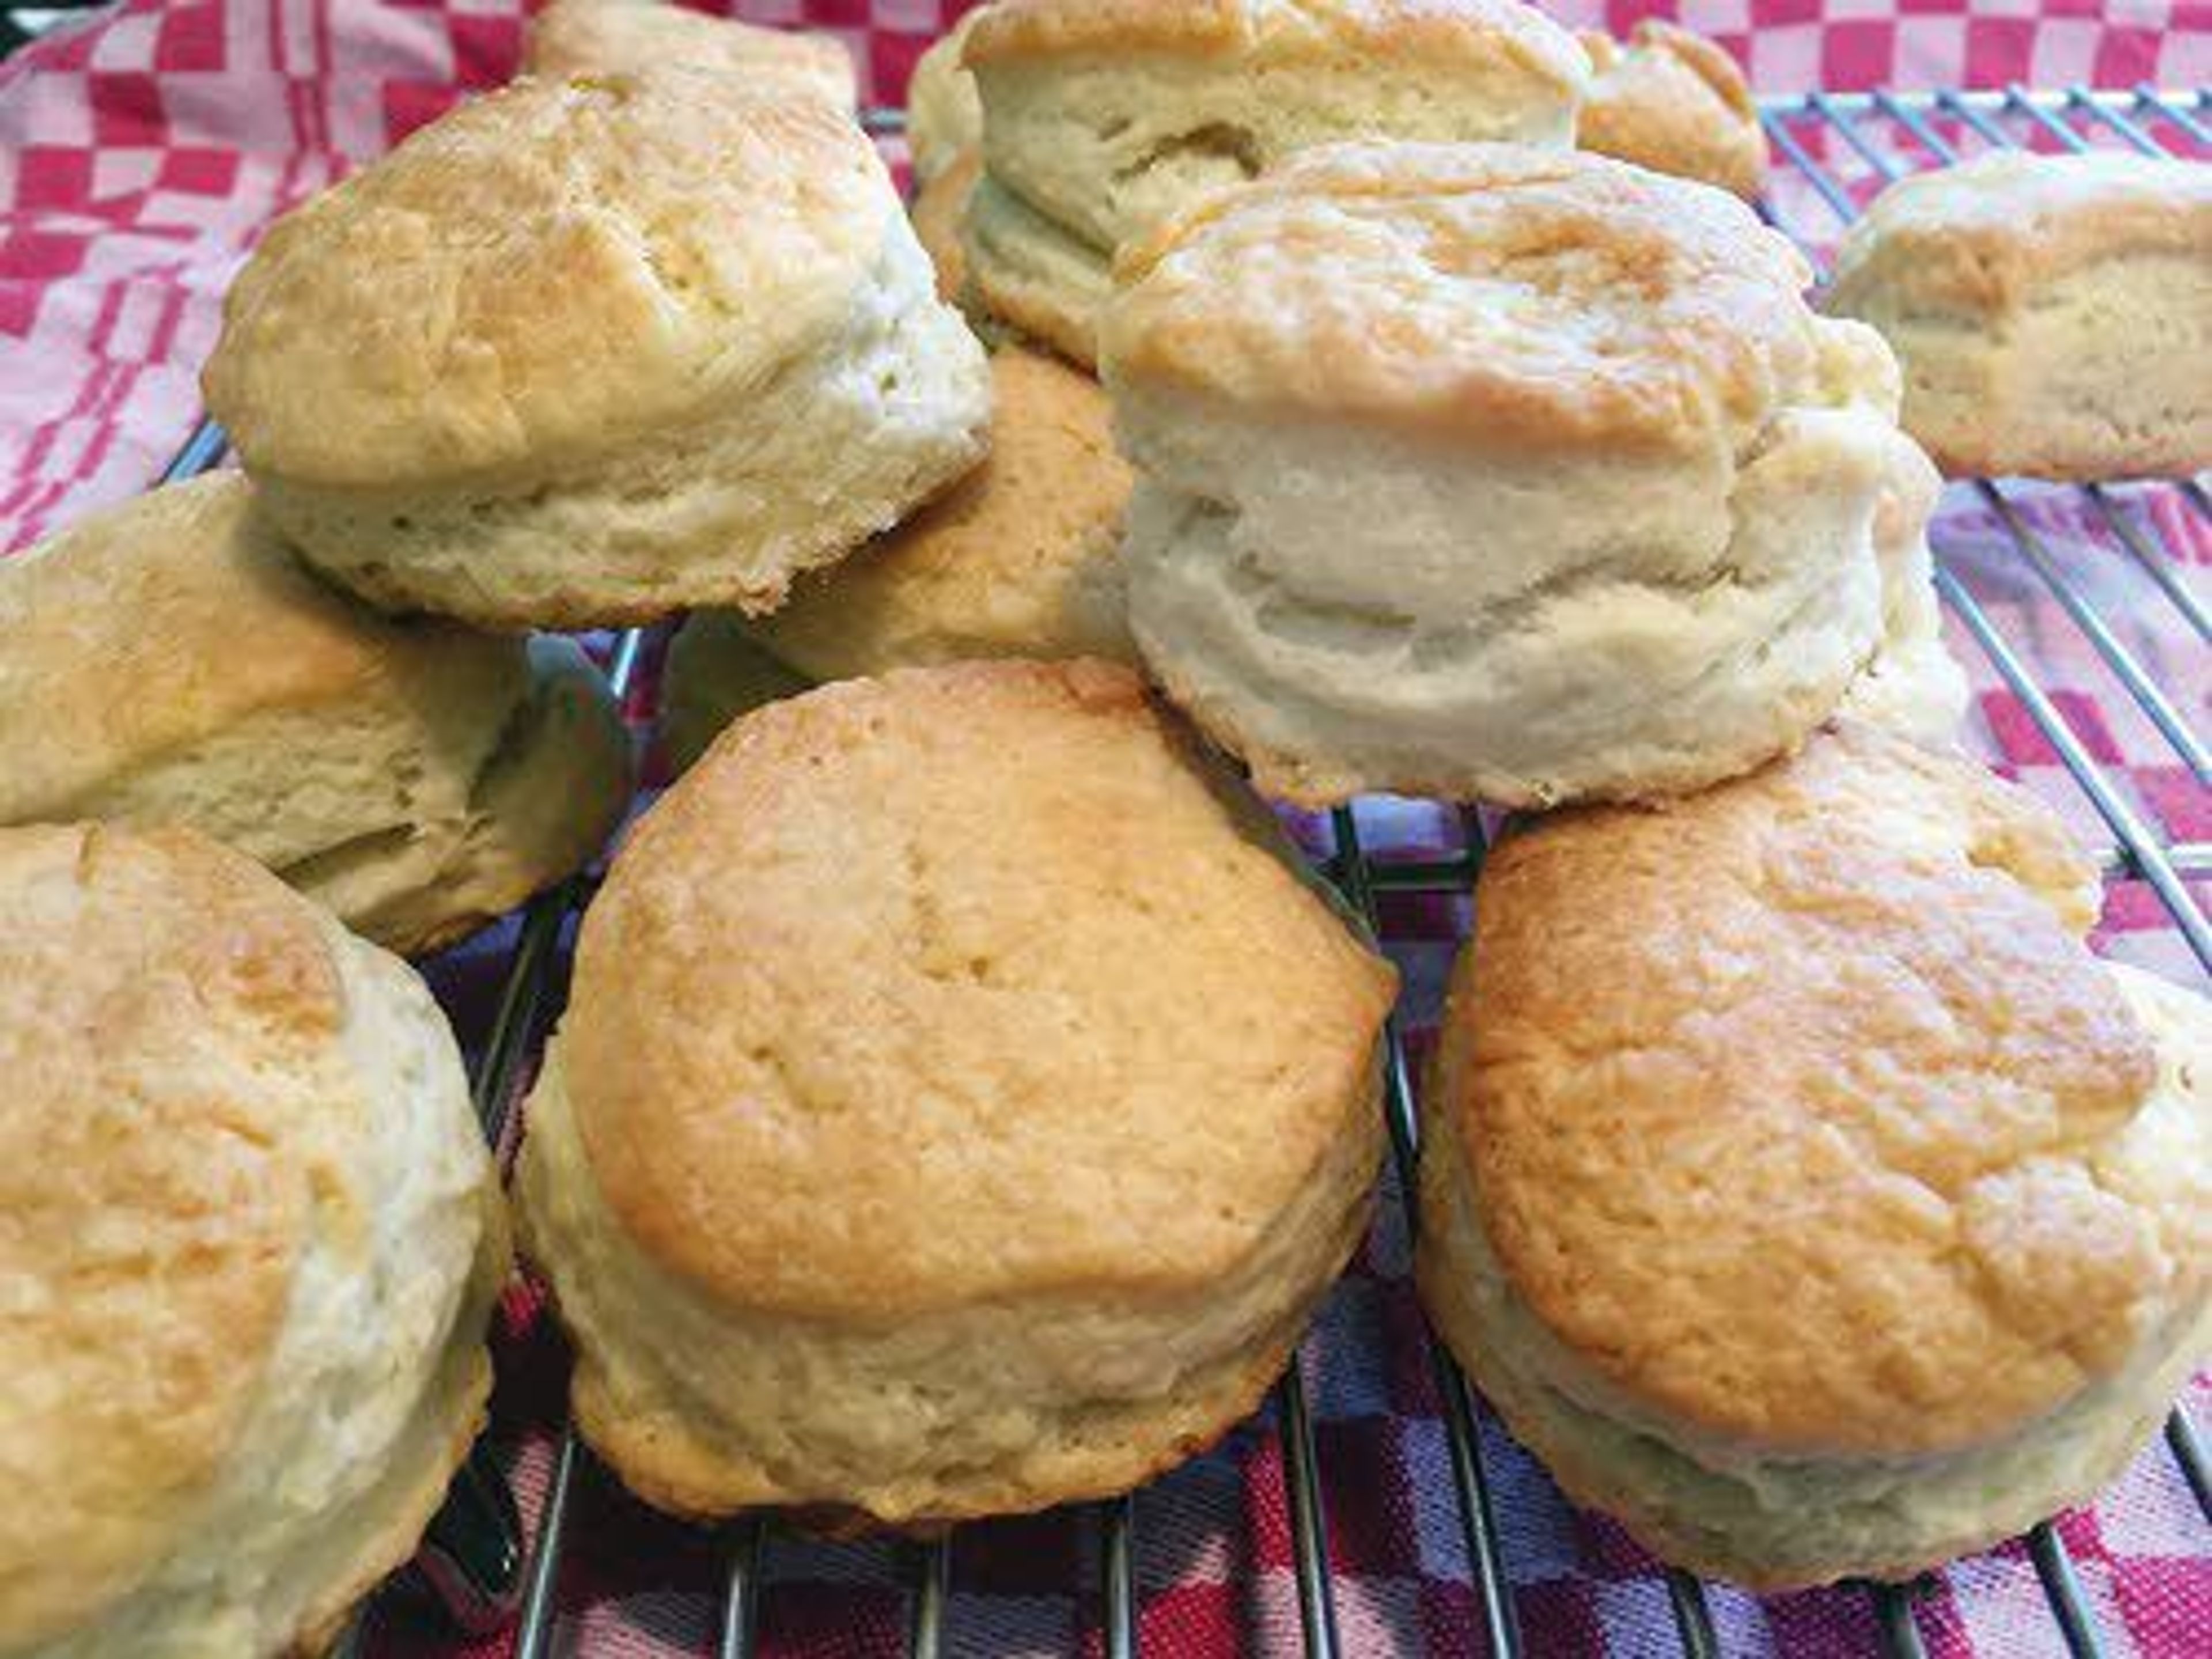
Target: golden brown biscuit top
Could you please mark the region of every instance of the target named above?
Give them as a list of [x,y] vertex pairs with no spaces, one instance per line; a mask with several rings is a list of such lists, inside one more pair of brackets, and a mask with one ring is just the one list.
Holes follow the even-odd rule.
[[1700,35],[1655,18],[1638,22],[1626,49],[1601,31],[1580,31],[1577,37],[1590,58],[1594,76],[1577,120],[1577,143],[1583,149],[1679,176],[1703,180],[1744,197],[1756,197],[1763,183],[1766,149],[1754,100],[1740,65],[1725,50]]
[[1887,187],[1846,235],[1838,256],[1830,307],[1849,313],[1866,284],[1879,283],[1899,303],[2007,309],[2022,302],[2037,287],[2106,258],[2164,252],[2212,260],[2212,165],[2118,152],[2058,155],[1993,151],[1951,167],[1913,175]]
[[1102,368],[1108,383],[1157,382],[1263,410],[1401,423],[1495,447],[1540,448],[1601,440],[1671,448],[1756,425],[1819,372],[1818,327],[1801,297],[1809,273],[1800,256],[1739,203],[1710,190],[1596,157],[1516,146],[1357,143],[1308,151],[1252,184],[1217,194],[1123,253],[1102,332]]
[[242,857],[184,830],[131,835],[91,826],[0,830],[0,1074],[8,1079],[0,1131],[0,1458],[20,1497],[0,1510],[0,1644],[13,1651],[75,1626],[130,1588],[167,1553],[225,1461],[251,1409],[287,1309],[314,1165],[295,1123],[343,1021],[342,988],[313,909]]
[[0,823],[75,817],[101,787],[140,769],[189,753],[195,745],[258,714],[328,708],[343,715],[405,714],[413,700],[436,695],[496,706],[520,698],[528,678],[521,642],[477,635],[441,622],[393,622],[341,595],[307,573],[252,510],[252,487],[230,471],[148,493],[94,514],[0,567]]
[[836,684],[742,718],[638,826],[585,922],[560,1062],[581,1141],[610,1208],[647,1254],[720,1299],[755,1310],[884,1319],[994,1297],[1060,1290],[1175,1295],[1204,1285],[1242,1259],[1323,1157],[1364,1089],[1395,979],[1287,865],[1261,808],[1198,755],[1124,668],[1084,662],[967,664]]
[[234,281],[203,388],[251,468],[319,485],[421,484],[525,462],[545,469],[583,461],[769,375],[842,326],[900,207],[877,152],[849,118],[819,100],[744,92],[723,75],[667,69],[569,82],[524,81],[461,107],[277,222]]
[[1070,655],[1128,649],[1117,585],[1107,592],[1081,591],[1113,559],[1132,477],[1112,442],[1109,403],[1096,381],[1053,358],[1010,347],[993,356],[993,452],[954,489],[849,559],[799,585],[785,607],[750,624],[750,631],[790,665],[822,679],[982,654]]
[[1391,58],[1489,68],[1503,58],[1570,88],[1579,87],[1588,72],[1587,60],[1571,37],[1534,8],[1515,0],[998,0],[969,34],[962,61],[969,67],[1057,58],[1146,52],[1210,59],[1236,58],[1253,65],[1341,58],[1348,63]]
[[1480,878],[1477,933],[1447,1013],[1442,1112],[1470,1164],[1488,1237],[1510,1285],[1546,1327],[1626,1397],[1695,1431],[1794,1455],[1918,1455],[2013,1431],[2127,1359],[2155,1324],[2205,1294],[2209,1187],[2203,1169],[2143,1169],[2127,1137],[2157,1073],[2146,1034],[2080,937],[2094,913],[2095,872],[2043,806],[1973,766],[1859,727],[1818,738],[1798,758],[1667,809],[1563,812],[1503,842]]
[[637,71],[672,64],[735,74],[763,88],[823,97],[846,112],[854,108],[858,96],[851,57],[836,40],[826,36],[757,27],[731,18],[711,16],[659,0],[555,0],[531,21],[525,41],[523,73],[554,78]]

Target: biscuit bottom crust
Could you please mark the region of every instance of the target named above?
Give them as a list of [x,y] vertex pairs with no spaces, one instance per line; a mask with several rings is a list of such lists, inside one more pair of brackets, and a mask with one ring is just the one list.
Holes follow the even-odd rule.
[[621,818],[630,793],[629,738],[604,677],[574,641],[544,636],[530,641],[531,686],[523,701],[509,711],[458,811],[415,824],[383,827],[276,870],[287,882],[331,909],[351,928],[396,953],[416,957],[441,951],[488,926],[538,891],[574,873],[598,852]]
[[[1065,1435],[999,1465],[962,1471],[940,1486],[935,1501],[917,1510],[882,1512],[869,1504],[801,1501],[795,1513],[801,1525],[823,1535],[844,1538],[890,1531],[924,1538],[973,1518],[1034,1512],[1064,1504],[1119,1495],[1208,1449],[1256,1410],[1290,1360],[1314,1308],[1304,1303],[1257,1346],[1182,1380],[1173,1399],[1123,1404],[1088,1415]],[[713,1521],[748,1509],[795,1501],[768,1469],[714,1451],[671,1412],[641,1412],[617,1400],[603,1370],[584,1358],[578,1365],[571,1397],[579,1431],[631,1492],[657,1509],[697,1521]]]
[[1087,370],[1096,370],[1099,313],[1114,290],[1109,254],[1076,237],[984,171],[973,185],[965,205],[961,234],[965,276],[983,308],[1000,321]]
[[451,1482],[487,1423],[492,1372],[481,1332],[490,1309],[473,1303],[456,1328],[444,1368],[418,1414],[414,1430],[377,1486],[358,1501],[352,1571],[310,1608],[288,1653],[288,1659],[315,1659],[335,1651],[357,1606],[390,1575],[412,1558],[431,1519],[442,1504]]
[[571,1396],[580,1432],[634,1492],[659,1509],[700,1520],[760,1507],[787,1508],[812,1528],[844,1534],[882,1528],[925,1534],[968,1518],[1026,1512],[1121,1492],[1206,1449],[1256,1408],[1365,1229],[1380,1153],[1379,1070],[1346,1105],[1345,1127],[1293,1208],[1225,1281],[1158,1305],[1139,1286],[1071,1286],[1012,1305],[945,1309],[904,1318],[888,1310],[864,1323],[728,1309],[665,1273],[620,1234],[594,1190],[554,1060],[534,1097],[517,1189],[526,1250],[547,1269],[579,1354]]

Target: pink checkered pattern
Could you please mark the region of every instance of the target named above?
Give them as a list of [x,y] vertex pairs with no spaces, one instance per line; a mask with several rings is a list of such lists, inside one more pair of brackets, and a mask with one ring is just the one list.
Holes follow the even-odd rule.
[[[188,431],[225,282],[268,217],[513,68],[523,8],[509,0],[244,0],[230,4],[131,0],[0,68],[0,549],[24,544],[90,506],[142,489]],[[1303,1353],[1330,1525],[1339,1624],[1352,1655],[1477,1655],[1483,1644],[1395,1194]],[[1669,5],[1577,0],[1553,8],[1566,21],[1626,29],[1656,11],[1713,34],[1747,64],[1762,91],[1971,84],[2198,86],[2212,80],[2212,4],[2200,0],[1689,0]],[[1292,1653],[1300,1628],[1280,1443],[1266,1415],[1138,1498],[1137,1565],[1145,1643],[1166,1656]],[[1638,1656],[1675,1651],[1664,1580],[1617,1528],[1565,1505],[1540,1469],[1486,1419],[1483,1445],[1517,1605],[1532,1655]],[[2174,840],[2212,840],[2208,798],[2021,564],[1985,503],[1954,489],[1938,526],[1945,552],[2138,810]],[[723,1540],[651,1515],[594,1475],[580,1492],[561,1583],[561,1652],[651,1657],[711,1652]],[[2099,1504],[2061,1524],[2113,1653],[2179,1659],[2212,1653],[2212,1535],[2164,1449],[2154,1447]],[[1074,1512],[968,1528],[957,1536],[948,1635],[955,1651],[1029,1655],[1101,1650],[1096,1529]],[[770,1546],[763,1646],[778,1657],[890,1654],[904,1642],[907,1572],[894,1545],[819,1545],[779,1535]],[[2068,494],[2020,491],[2021,508],[2191,720],[2212,700],[2212,662]],[[1923,1632],[1938,1659],[2011,1659],[2064,1651],[2024,1550],[2014,1546],[1947,1571],[1920,1606]],[[530,1290],[516,1288],[503,1316],[493,1440],[532,1515],[544,1489],[566,1383],[562,1347]],[[761,0],[734,8],[756,20],[831,29],[849,45],[877,100],[896,100],[916,56],[963,5],[952,0]],[[1875,1645],[1869,1602],[1844,1591],[1761,1600],[1714,1586],[1709,1601],[1729,1654],[1861,1655]],[[1979,675],[1976,735],[1995,763],[2048,793],[2100,844],[2111,840],[2021,706],[1962,633],[1951,643]],[[1407,981],[1407,1023],[1421,1043],[1466,918],[1464,901],[1407,896],[1385,902],[1385,931]],[[460,1642],[404,1589],[378,1605],[367,1650],[410,1659],[496,1659],[507,1641]],[[465,1034],[486,1028],[508,933],[496,933],[430,965],[431,977]],[[2100,945],[2178,975],[2191,969],[2147,890],[2113,886]],[[1386,856],[1456,846],[1456,817],[1431,805],[1376,802],[1361,809],[1369,846]],[[2171,489],[2120,491],[2122,507],[2193,567],[2212,563],[2212,532]],[[1802,181],[1783,176],[1773,204],[1783,224],[1810,242],[1832,240],[1835,219]],[[1879,181],[1849,148],[1808,130],[1807,144],[1862,200]],[[1928,159],[1886,131],[1881,147],[1916,167]]]

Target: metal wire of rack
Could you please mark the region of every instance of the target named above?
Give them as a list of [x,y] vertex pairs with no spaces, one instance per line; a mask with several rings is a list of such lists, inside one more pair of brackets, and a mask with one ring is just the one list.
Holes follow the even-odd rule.
[[[2212,153],[2212,94],[2144,88],[2125,93],[2001,91],[1822,94],[1762,101],[1761,118],[1779,161],[1775,181],[1801,183],[1839,231],[1857,216],[1863,191],[1930,165],[1948,165],[1972,147],[2090,149],[2094,131],[2143,153]],[[2033,671],[2034,653],[2008,636],[1975,589],[1972,571],[1937,540],[1938,594],[2010,690],[2112,838],[2101,852],[2108,874],[2148,884],[2201,965],[2212,973],[2212,934],[2188,881],[2212,873],[2212,844],[2173,840],[2136,807]],[[488,1136],[499,1146],[531,1062],[550,1025],[556,952],[589,893],[580,878],[529,905],[512,949],[496,1018],[478,1064],[475,1091]],[[1996,518],[2017,555],[2201,787],[2207,782],[2208,751],[2182,712],[2069,566],[2036,532],[2012,485],[1984,479],[1968,486]],[[1443,1346],[1425,1335],[1443,1410],[1457,1515],[1487,1652],[1508,1659],[1524,1651],[1473,1393]],[[1304,1650],[1309,1659],[1332,1659],[1344,1648],[1335,1614],[1326,1504],[1300,1366],[1295,1360],[1275,1393]],[[1355,911],[1377,929],[1386,894],[1466,895],[1479,872],[1486,842],[1477,815],[1462,812],[1464,850],[1444,857],[1375,859],[1364,848],[1358,812],[1347,806],[1332,815],[1333,848],[1319,866]],[[562,1432],[520,1581],[516,1659],[543,1659],[553,1650],[557,1590],[574,1498],[590,1455],[570,1426]],[[2142,573],[2199,647],[2212,637],[2212,625],[2156,519],[2108,485],[2088,485],[2081,496],[2118,554]],[[1100,1644],[1111,1659],[1139,1651],[1139,1493],[1089,1507],[1097,1544]],[[726,1528],[715,1651],[720,1659],[744,1659],[754,1652],[773,1524],[756,1516]],[[2093,1604],[2057,1532],[2046,1522],[2027,1541],[2057,1632],[2076,1659],[2095,1659],[2107,1651]],[[911,1550],[908,1650],[920,1659],[943,1653],[957,1553],[950,1534]],[[1395,1021],[1388,1030],[1384,1102],[1396,1194],[1409,1230],[1419,1132],[1407,1051]],[[1668,1572],[1668,1600],[1681,1652],[1698,1659],[1722,1651],[1703,1585],[1688,1573]],[[1881,1652],[1904,1659],[1925,1653],[1911,1587],[1868,1586]],[[493,1562],[459,1560],[464,1608],[512,1608],[516,1562]],[[2166,1442],[2208,1521],[2212,1502],[2203,1444],[2187,1414],[2177,1408],[2166,1422]],[[167,483],[219,463],[223,435],[204,422],[164,477]],[[1814,256],[1829,238],[1776,192],[1769,218]],[[609,674],[618,695],[629,690],[643,637],[635,629],[619,638]],[[2212,502],[2193,479],[2172,486],[2199,520],[2212,524]],[[896,130],[896,118],[872,112],[872,131]]]

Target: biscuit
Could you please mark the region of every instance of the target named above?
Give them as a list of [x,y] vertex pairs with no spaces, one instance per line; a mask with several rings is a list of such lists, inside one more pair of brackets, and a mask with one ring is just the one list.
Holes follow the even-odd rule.
[[1838,713],[1936,748],[1954,747],[1970,702],[1967,678],[1944,643],[1927,530],[1942,492],[1942,482],[1927,457],[1911,442],[1893,443],[1887,483],[1871,527],[1875,553],[1884,572],[1882,642],[1864,672],[1850,684]]
[[767,702],[800,695],[814,687],[817,682],[779,660],[734,612],[706,610],[689,616],[671,639],[664,666],[657,720],[660,750],[671,772],[681,772],[694,764],[732,720]]
[[975,26],[963,51],[983,111],[984,175],[972,198],[967,231],[971,275],[981,299],[999,317],[1088,367],[1095,361],[1096,314],[1111,290],[1111,262],[1117,248],[1216,188],[1245,181],[1300,149],[1357,137],[1570,144],[1589,62],[1571,35],[1516,0],[1001,0]]
[[946,303],[967,307],[969,285],[961,228],[981,172],[981,155],[972,151],[955,158],[922,185],[911,203],[909,212],[918,241],[930,260],[936,275],[937,294]]
[[1885,191],[1844,239],[1826,303],[1832,312],[1874,325],[1889,342],[1905,371],[1904,424],[1949,476],[2019,475],[2078,481],[2133,475],[2184,476],[2212,465],[2212,392],[2202,368],[2212,349],[2212,166],[2118,153],[2057,156],[1995,151],[1955,167],[1903,179]]
[[453,616],[486,628],[568,628],[644,622],[694,605],[772,610],[795,574],[838,559],[955,479],[981,458],[989,410],[982,349],[933,291],[932,275],[877,152],[851,120],[821,100],[745,92],[713,72],[665,69],[567,82],[526,80],[460,108],[275,225],[234,282],[204,389],[277,522],[319,568],[378,605]]
[[1740,66],[1726,51],[1698,34],[1657,19],[1638,21],[1626,46],[1601,31],[1580,31],[1577,37],[1589,57],[1594,74],[1576,126],[1577,147],[1672,175],[1698,180],[1747,198],[1757,198],[1763,185],[1768,151],[1755,103]]
[[190,831],[80,825],[0,828],[0,1059],[9,1081],[0,1134],[0,1269],[9,1313],[0,1322],[0,1455],[20,1498],[0,1513],[0,1651],[68,1659],[160,1654],[265,1659],[322,1649],[354,1603],[409,1556],[483,1419],[491,1376],[483,1333],[509,1262],[502,1205],[446,1020],[418,977],[237,854]]
[[1778,766],[1662,810],[1586,809],[1535,822],[1492,848],[1477,885],[1475,935],[1456,973],[1425,1109],[1418,1281],[1436,1328],[1507,1423],[1577,1500],[1610,1513],[1669,1562],[1771,1591],[1856,1576],[1899,1580],[2008,1536],[2098,1492],[2150,1437],[2212,1336],[2212,1018],[2200,997],[2092,957],[2082,940],[2099,908],[2097,872],[2046,808],[1975,764],[1846,725]]
[[1094,381],[1051,358],[1008,347],[993,357],[994,424],[992,457],[945,496],[837,568],[798,584],[788,604],[769,617],[742,621],[711,611],[689,618],[672,645],[664,705],[672,758],[684,765],[738,713],[801,685],[972,659],[1100,657],[1133,664],[1118,548],[1130,474],[1113,446],[1106,398]]
[[841,43],[830,36],[756,27],[732,18],[714,17],[659,0],[555,0],[531,20],[526,30],[522,73],[554,79],[632,73],[672,64],[729,73],[759,88],[819,98],[848,113],[857,108],[858,91],[851,58]]
[[478,635],[442,622],[393,622],[312,577],[255,511],[252,486],[233,472],[157,490],[93,514],[0,568],[0,824],[85,818],[187,823],[248,853],[387,948],[417,954],[462,937],[580,868],[595,854],[627,805],[631,781],[628,740],[603,678],[572,641]]
[[[1119,441],[1137,471],[1124,549],[1133,633],[1159,683],[1272,793],[1319,805],[1374,789],[1539,806],[1584,797],[1640,799],[1695,789],[1789,751],[1831,714],[1881,646],[1895,585],[1928,580],[1917,526],[1901,521],[1919,459],[1894,426],[1895,368],[1877,336],[1808,310],[1805,262],[1740,203],[1717,191],[1599,157],[1502,145],[1388,145],[1308,151],[1260,182],[1218,195],[1128,252],[1101,338]],[[1876,534],[1886,503],[1900,520]]]
[[517,1193],[530,1253],[545,1269],[579,1354],[572,1398],[579,1429],[630,1488],[657,1506],[702,1517],[772,1504],[823,1519],[915,1528],[1121,1492],[1202,1448],[1255,1407],[1364,1228],[1380,1150],[1378,1044],[1395,979],[1310,884],[1267,814],[1149,704],[1135,676],[1114,665],[999,662],[911,671],[828,687],[742,719],[638,824],[582,925],[573,998],[531,1104]]
[[1113,291],[1110,265],[1101,255],[1060,231],[1051,220],[996,183],[985,166],[969,187],[957,228],[966,302],[1018,338],[1054,351],[1086,371],[1096,371],[1097,319]]
[[915,174],[926,185],[963,157],[980,149],[982,116],[974,77],[961,61],[966,41],[987,7],[979,4],[963,14],[953,28],[933,43],[915,63],[908,83],[907,102],[907,135]]

